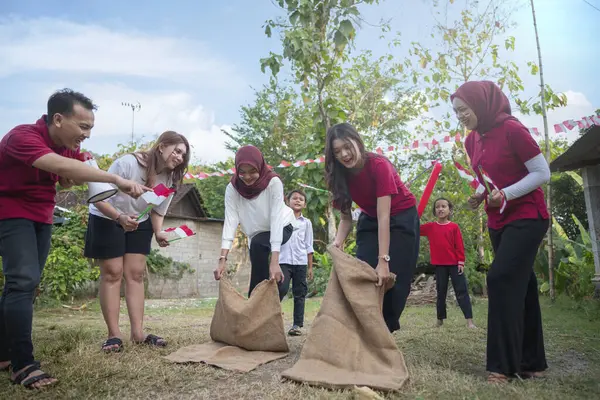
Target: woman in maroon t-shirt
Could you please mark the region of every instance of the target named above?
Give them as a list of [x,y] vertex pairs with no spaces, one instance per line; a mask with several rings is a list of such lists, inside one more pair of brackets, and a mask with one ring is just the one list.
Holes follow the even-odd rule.
[[394,167],[388,159],[377,154],[365,152],[364,145],[358,133],[350,124],[342,123],[328,129],[326,141],[325,169],[328,185],[332,193],[335,207],[341,210],[341,219],[334,245],[341,247],[352,228],[351,206],[353,201],[362,209],[357,225],[357,244],[356,257],[374,267],[379,279],[378,285],[384,284],[390,277],[390,271],[396,275],[395,285],[384,295],[383,316],[390,332],[400,329],[399,318],[405,306],[417,261],[420,237],[419,232],[419,219],[416,208],[416,199],[402,182]]
[[497,85],[490,81],[466,82],[451,96],[453,107],[461,123],[471,131],[466,140],[465,145],[471,164],[479,179],[483,184],[485,173],[493,183],[493,192],[472,196],[469,200],[471,207],[476,208],[485,200],[489,232],[495,256],[487,277],[489,302],[488,309],[487,368],[489,372],[488,381],[492,383],[506,382],[510,376],[539,377],[547,367],[544,345],[537,281],[532,267],[540,245],[549,227],[549,216],[544,200],[544,195],[540,186],[549,180],[550,174],[547,162],[527,129],[516,118],[512,117],[509,101]]

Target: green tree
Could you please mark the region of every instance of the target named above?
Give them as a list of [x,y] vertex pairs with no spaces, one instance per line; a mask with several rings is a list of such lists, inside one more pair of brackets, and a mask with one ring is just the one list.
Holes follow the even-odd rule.
[[[425,97],[406,88],[406,84],[398,74],[398,68],[388,56],[372,59],[370,52],[364,52],[348,60],[348,65],[342,72],[340,78],[329,86],[328,98],[334,98],[349,120],[361,133],[368,149],[374,150],[380,143],[401,143],[411,137],[405,123],[417,116],[425,105]],[[242,107],[240,124],[234,125],[228,136],[233,140],[228,146],[233,152],[242,144],[252,144],[261,148],[268,163],[275,166],[281,161],[294,161],[317,157],[323,154],[324,132],[317,125],[321,124],[320,116],[314,112],[314,103],[305,103],[297,92],[290,86],[282,86],[272,79],[270,84],[255,93],[255,98],[251,105]],[[302,183],[321,189],[325,188],[323,164],[310,163],[304,167],[289,167],[276,170],[282,177],[287,190],[299,188]],[[324,190],[307,189],[308,215],[314,221],[318,239],[324,243],[328,241],[327,223],[323,216],[327,215],[330,202],[328,193]]]
[[[200,193],[203,205],[210,218],[224,218],[224,204],[225,190],[230,180],[231,175],[227,174],[222,177],[217,176],[204,179],[194,179],[193,182]],[[234,161],[231,159],[211,165],[200,165],[190,166],[189,172],[193,174],[198,174],[202,172],[207,173],[226,171],[234,167]]]
[[[277,0],[279,5],[285,13],[287,17],[267,21],[265,25],[265,34],[270,38],[274,30],[279,31],[283,49],[282,54],[271,53],[268,57],[261,59],[261,67],[263,72],[269,67],[274,77],[279,73],[284,59],[290,62],[296,83],[301,84],[302,95],[305,103],[315,102],[316,106],[315,117],[319,117],[315,129],[320,144],[324,145],[325,132],[333,124],[346,119],[346,113],[340,108],[336,99],[329,95],[330,85],[341,77],[343,63],[347,60],[348,48],[353,43],[360,18],[359,5],[378,3],[378,0]],[[329,201],[327,211],[328,240],[333,242],[336,232],[336,219]]]

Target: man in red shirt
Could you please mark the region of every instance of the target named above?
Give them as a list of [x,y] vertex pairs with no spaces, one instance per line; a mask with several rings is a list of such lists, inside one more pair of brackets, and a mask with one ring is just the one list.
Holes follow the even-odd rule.
[[91,100],[79,93],[66,89],[55,93],[48,99],[47,112],[35,124],[19,125],[6,134],[0,141],[0,235],[0,253],[5,283],[0,302],[0,369],[7,369],[12,366],[12,381],[29,389],[36,389],[55,383],[56,379],[40,370],[40,363],[34,360],[31,336],[34,292],[39,283],[50,247],[53,210],[55,205],[56,183],[60,181],[62,186],[69,186],[77,182],[101,182],[112,183],[124,192],[136,198],[149,189],[134,182],[89,166],[78,160],[80,144],[89,137],[94,124],[94,111],[96,107]]

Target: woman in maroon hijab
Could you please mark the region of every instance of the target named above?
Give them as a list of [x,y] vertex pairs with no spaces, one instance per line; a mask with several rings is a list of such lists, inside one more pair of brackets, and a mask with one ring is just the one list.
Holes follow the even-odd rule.
[[509,100],[495,83],[488,81],[474,81],[463,84],[451,97],[453,108],[460,122],[471,132],[466,139],[465,146],[473,169],[482,183],[486,173],[491,192],[472,196],[468,202],[474,210],[485,200],[489,233],[495,256],[487,277],[489,302],[488,311],[487,368],[489,383],[502,383],[516,375],[523,378],[540,377],[547,366],[545,355],[537,281],[533,269],[534,261],[540,245],[549,227],[549,216],[541,186],[549,180],[550,173],[548,165],[538,146],[525,126],[512,116]]
[[[214,272],[215,280],[221,279],[226,267],[227,255],[231,248],[238,226],[248,238],[250,250],[251,270],[251,276],[248,296],[261,281],[268,279],[274,279],[279,283],[283,281],[283,276],[279,263],[280,246],[288,241],[293,231],[292,224],[295,220],[293,210],[285,204],[283,184],[279,177],[268,167],[260,150],[254,146],[248,145],[240,148],[237,152],[235,158],[235,173],[226,189],[225,196],[225,221],[223,229],[221,253],[217,269]],[[269,254],[271,258],[269,263]]]

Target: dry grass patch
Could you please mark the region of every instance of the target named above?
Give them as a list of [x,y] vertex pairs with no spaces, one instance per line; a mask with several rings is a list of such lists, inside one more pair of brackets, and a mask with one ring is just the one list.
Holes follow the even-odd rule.
[[[34,340],[37,358],[41,360],[45,369],[60,379],[60,383],[51,389],[35,394],[9,384],[7,372],[0,382],[1,398],[72,399],[289,399],[346,399],[355,397],[351,391],[331,391],[280,380],[279,374],[294,363],[298,357],[305,337],[289,337],[291,353],[287,358],[264,365],[245,375],[197,364],[179,365],[170,363],[161,358],[180,347],[207,341],[214,301],[194,300],[149,300],[146,321],[147,332],[161,335],[169,341],[168,349],[154,349],[125,342],[124,353],[107,355],[100,352],[100,346],[105,337],[105,327],[97,303],[93,301],[83,312],[61,308],[45,308],[37,311],[34,321]],[[410,374],[410,381],[402,392],[389,394],[385,398],[428,399],[495,399],[500,398],[523,399],[583,399],[600,398],[600,306],[594,302],[582,307],[563,299],[554,304],[543,301],[543,314],[550,369],[546,380],[516,382],[500,387],[489,386],[485,381],[485,329],[487,303],[479,298],[474,306],[475,321],[481,327],[475,331],[467,329],[458,308],[450,307],[448,320],[442,328],[435,328],[435,310],[433,306],[409,307],[401,319],[402,330],[394,335],[406,359]],[[307,320],[314,318],[320,303],[318,299],[307,299]],[[288,300],[283,303],[287,328],[291,324],[292,301]],[[126,310],[122,309],[122,332],[128,336]]]

